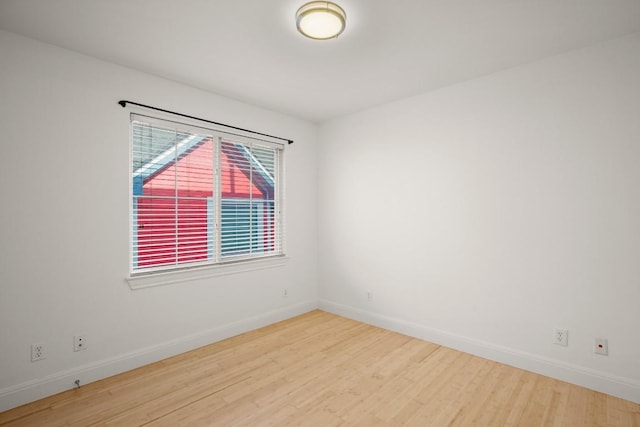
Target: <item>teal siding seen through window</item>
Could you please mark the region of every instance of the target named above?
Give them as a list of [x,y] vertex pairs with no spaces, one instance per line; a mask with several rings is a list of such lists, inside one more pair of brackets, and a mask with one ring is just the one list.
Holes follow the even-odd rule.
[[221,231],[222,256],[234,256],[252,253],[259,253],[271,250],[273,243],[270,239],[265,239],[261,236],[269,236],[273,234],[269,228],[271,224],[270,214],[273,210],[273,201],[255,201],[251,202],[245,199],[223,199],[221,218],[222,222]]

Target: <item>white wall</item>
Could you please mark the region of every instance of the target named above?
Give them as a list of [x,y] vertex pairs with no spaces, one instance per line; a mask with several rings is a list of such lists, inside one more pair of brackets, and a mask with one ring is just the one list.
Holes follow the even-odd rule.
[[[320,307],[567,380],[640,402],[640,129],[640,34],[636,34],[331,121],[321,126],[319,148],[319,205]],[[553,327],[569,328],[569,347],[551,344]],[[593,355],[594,337],[608,337],[610,356]],[[373,291],[373,300],[367,303],[366,290]]]
[[[317,304],[316,177],[316,125],[255,107],[0,31],[0,239],[0,410],[71,387],[76,377],[83,383],[312,309]],[[294,139],[295,143],[287,148],[286,203],[289,260],[287,266],[134,291],[124,282],[128,272],[128,228],[129,120],[127,111],[116,104],[122,98]],[[30,343],[44,342],[47,359],[30,363]],[[79,333],[87,334],[88,350],[73,353],[72,336]],[[289,298],[282,298],[282,288],[288,288]]]

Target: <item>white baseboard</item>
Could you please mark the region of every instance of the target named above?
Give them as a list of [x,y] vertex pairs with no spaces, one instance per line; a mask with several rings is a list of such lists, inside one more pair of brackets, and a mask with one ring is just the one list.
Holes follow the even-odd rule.
[[70,389],[77,378],[84,384],[102,379],[246,332],[320,308],[325,311],[452,348],[512,366],[561,380],[638,403],[640,403],[640,384],[627,379],[560,361],[453,334],[397,318],[390,317],[325,300],[301,303],[224,325],[202,332],[111,358],[99,361],[5,388],[0,390],[0,412]]
[[320,309],[338,315],[441,345],[491,360],[564,381],[640,404],[640,383],[624,378],[568,363],[525,352],[470,338],[453,334],[401,319],[390,317],[349,306],[321,299],[318,305]]
[[52,374],[47,376],[8,387],[0,390],[0,412],[73,388],[75,379],[79,379],[81,384],[86,384],[124,372],[237,335],[311,311],[317,308],[317,301],[313,300],[286,307],[224,325],[208,330],[114,357]]

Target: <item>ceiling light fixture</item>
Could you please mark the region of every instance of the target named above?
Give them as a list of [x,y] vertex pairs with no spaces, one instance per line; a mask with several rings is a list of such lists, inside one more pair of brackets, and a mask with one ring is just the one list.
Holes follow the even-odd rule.
[[346,13],[341,7],[334,3],[323,1],[314,1],[305,4],[299,8],[296,14],[296,25],[299,32],[305,36],[317,40],[325,40],[335,38],[344,31],[346,23]]

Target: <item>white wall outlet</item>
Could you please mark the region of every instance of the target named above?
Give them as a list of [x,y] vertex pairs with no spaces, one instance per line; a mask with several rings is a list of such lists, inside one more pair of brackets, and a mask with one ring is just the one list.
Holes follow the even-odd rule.
[[44,346],[42,343],[34,343],[32,344],[31,345],[31,362],[33,362],[41,360],[46,358],[46,356]]
[[600,338],[596,338],[595,341],[594,352],[597,354],[608,356],[608,340],[606,339]]
[[87,348],[86,343],[86,339],[85,335],[76,335],[73,337],[74,341],[74,352],[85,350]]
[[288,289],[284,288],[286,289],[283,289],[282,293],[282,297],[285,298],[289,297],[288,296]]
[[373,292],[370,290],[368,290],[367,293],[367,301],[370,302],[373,300]]
[[556,328],[554,331],[553,342],[554,344],[562,346],[567,346],[568,344],[568,330],[566,329],[562,329]]

